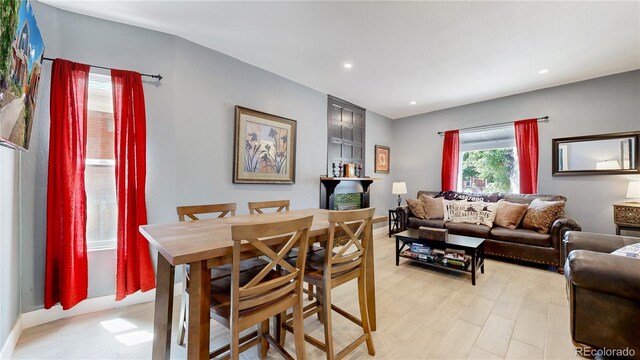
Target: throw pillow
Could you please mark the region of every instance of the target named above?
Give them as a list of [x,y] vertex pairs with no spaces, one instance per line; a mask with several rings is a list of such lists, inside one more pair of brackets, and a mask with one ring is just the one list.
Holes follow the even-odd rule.
[[457,201],[443,200],[444,208],[444,220],[461,223],[466,223],[477,224],[479,220],[478,213],[479,212],[478,208],[477,203],[470,202],[466,201]]
[[543,201],[538,199],[534,199],[529,206],[522,221],[522,226],[527,229],[536,230],[540,233],[545,234],[547,233],[552,223],[563,213],[565,205],[565,201]]
[[517,204],[502,200],[498,202],[498,206],[496,215],[494,223],[497,226],[505,228],[514,229],[519,225],[522,219],[529,208],[529,204]]
[[444,207],[442,198],[433,198],[423,193],[418,199],[424,203],[424,206],[426,219],[444,219]]
[[424,207],[424,203],[422,201],[414,199],[406,199],[406,202],[411,212],[414,216],[419,218],[421,219],[425,219],[426,215]]
[[478,219],[477,224],[480,225],[480,224],[485,225],[492,228],[497,214],[498,204],[490,202],[481,202],[476,204],[478,211]]
[[640,259],[640,243],[637,243],[633,244],[627,245],[619,249],[618,249],[611,253],[611,254],[621,256],[636,258]]

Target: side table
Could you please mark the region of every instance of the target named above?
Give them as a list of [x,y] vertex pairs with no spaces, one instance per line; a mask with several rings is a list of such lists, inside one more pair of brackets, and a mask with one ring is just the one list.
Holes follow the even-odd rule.
[[396,211],[396,209],[389,209],[388,212],[389,212],[388,221],[388,230],[389,228],[388,235],[390,237],[392,237],[392,235],[401,231],[400,224],[400,220]]
[[634,231],[640,231],[640,203],[636,202],[625,202],[621,203],[613,204],[614,210],[614,222],[616,225],[616,234],[619,235],[621,234],[621,230]]

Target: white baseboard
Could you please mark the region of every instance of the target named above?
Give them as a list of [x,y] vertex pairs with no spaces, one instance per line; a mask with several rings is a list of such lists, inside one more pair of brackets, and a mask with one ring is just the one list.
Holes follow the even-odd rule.
[[[115,301],[115,295],[111,295],[87,299],[79,303],[69,310],[63,310],[61,305],[57,305],[49,309],[40,309],[20,314],[17,319],[7,339],[4,344],[0,353],[0,359],[11,359],[13,352],[23,330],[32,327],[60,319],[101,311],[113,309],[154,301],[155,299],[155,289],[145,292],[137,292],[120,301]],[[176,283],[174,286],[174,296],[181,295],[182,289],[182,283]]]
[[373,229],[373,235],[386,234],[388,233],[388,229],[385,225],[385,227],[380,227]]
[[7,360],[11,359],[15,348],[20,337],[23,329],[22,322],[22,314],[20,314],[17,319],[6,340],[0,351],[0,359],[4,360],[7,359]]

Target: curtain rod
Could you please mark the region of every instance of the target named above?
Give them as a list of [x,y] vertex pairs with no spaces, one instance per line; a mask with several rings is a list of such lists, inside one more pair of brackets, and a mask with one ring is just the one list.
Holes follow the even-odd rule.
[[[514,121],[508,121],[510,122],[494,123],[496,124],[485,125],[470,127],[459,129],[458,130],[462,131],[469,130],[482,129],[494,127],[503,125],[512,124],[516,122]],[[539,123],[542,122],[549,122],[549,116],[546,116],[542,117],[535,118],[537,119]],[[445,131],[441,131],[437,133],[439,134],[437,135],[444,135]]]
[[[139,75],[154,78],[159,80],[157,81],[161,81],[163,78],[160,74],[156,75],[153,75],[141,73],[141,74]],[[91,65],[89,64],[90,67],[98,68],[108,70],[112,70],[112,68],[94,65]],[[43,60],[53,61],[54,60],[53,58],[43,57]]]

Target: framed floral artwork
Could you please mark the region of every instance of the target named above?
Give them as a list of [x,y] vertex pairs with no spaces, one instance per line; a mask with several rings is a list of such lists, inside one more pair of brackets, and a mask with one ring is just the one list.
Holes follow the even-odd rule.
[[374,169],[375,173],[379,173],[390,174],[390,147],[386,146],[379,145],[375,145],[375,159],[374,161],[375,165]]
[[235,108],[233,182],[240,183],[291,184],[295,183],[296,133],[297,121],[242,107],[237,105]]

